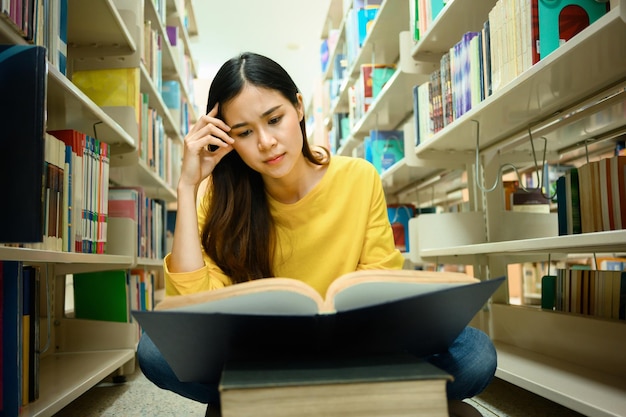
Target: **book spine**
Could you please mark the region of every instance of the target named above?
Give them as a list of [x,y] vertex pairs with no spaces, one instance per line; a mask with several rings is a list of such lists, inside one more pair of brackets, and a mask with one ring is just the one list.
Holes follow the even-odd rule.
[[22,335],[22,315],[23,303],[22,294],[23,290],[22,269],[22,263],[13,261],[0,261],[0,274],[2,287],[2,402],[4,416],[19,416],[22,404],[22,369],[23,363],[22,346],[23,342]]

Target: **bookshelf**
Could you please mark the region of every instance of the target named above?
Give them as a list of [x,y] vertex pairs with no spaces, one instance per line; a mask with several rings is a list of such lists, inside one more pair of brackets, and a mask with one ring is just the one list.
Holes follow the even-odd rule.
[[[168,108],[156,82],[141,59],[143,42],[140,27],[146,18],[156,23],[153,28],[164,38],[162,56],[162,78],[180,83],[182,98],[192,105],[191,79],[197,74],[190,52],[190,37],[197,33],[192,1],[163,0],[164,11],[158,13],[152,0],[127,2],[122,0],[67,0],[67,77],[53,63],[48,63],[46,99],[46,130],[72,129],[95,137],[111,146],[110,175],[111,185],[142,187],[147,197],[170,203],[176,201],[175,180],[165,177],[138,156],[139,139],[133,132],[134,126],[113,109],[99,106],[71,81],[72,71],[83,68],[98,67],[98,63],[122,62],[139,68],[141,92],[147,94],[149,106],[162,118],[164,130],[171,139],[173,146],[181,147],[185,133]],[[65,313],[66,275],[86,272],[139,269],[155,271],[162,270],[162,260],[142,257],[124,247],[102,254],[93,254],[25,248],[14,245],[0,245],[0,261],[15,261],[39,267],[42,291],[41,296],[48,297],[47,309],[39,320],[42,344],[48,342],[49,348],[41,354],[39,380],[39,399],[20,408],[19,417],[52,416],[110,374],[122,376],[134,370],[134,361],[139,332],[136,324],[75,319]],[[2,15],[0,19],[0,44],[28,45],[7,17]],[[167,40],[166,26],[177,26],[181,42],[179,51],[172,47]],[[136,226],[126,228],[122,237],[117,236],[117,240],[137,240]],[[189,106],[189,120],[194,121],[197,116],[194,108]],[[186,65],[179,64],[179,58],[184,55]],[[173,162],[179,164],[179,158],[169,155]],[[6,384],[14,384],[19,381],[2,381]],[[17,417],[5,411],[7,417]],[[12,342],[5,338],[3,345]]]
[[[423,82],[418,73],[427,74],[428,64],[436,63],[467,32],[481,29],[496,1],[453,0],[448,2],[417,43],[402,41],[408,23],[409,0],[398,2],[383,1],[369,36],[380,44],[382,35],[388,42],[399,41],[399,62],[408,56],[418,63],[415,71],[406,65],[398,65],[410,77],[402,87],[397,73],[361,120],[355,121],[350,136],[338,150],[339,154],[356,155],[366,131],[376,119],[386,121],[382,128],[405,128],[405,158],[381,174],[388,202],[450,204],[461,188],[468,191],[470,212],[422,215],[411,221],[411,261],[472,265],[481,279],[507,275],[507,266],[515,263],[582,256],[591,257],[596,253],[626,253],[626,229],[564,236],[558,236],[556,215],[505,211],[501,187],[500,166],[507,163],[531,167],[533,159],[530,135],[535,139],[535,150],[540,162],[544,144],[536,138],[546,138],[546,159],[552,162],[571,157],[585,158],[585,152],[606,152],[608,143],[626,132],[626,43],[626,7],[614,1],[610,11],[549,55],[513,79],[438,132],[415,146],[415,126],[412,118],[407,119],[405,111],[412,112],[411,84]],[[626,337],[626,323],[580,315],[543,311],[535,307],[510,305],[507,287],[503,287],[495,294],[487,308],[475,318],[474,324],[487,332],[493,339],[499,354],[498,377],[589,416],[618,416],[626,409],[626,361],[622,353]],[[336,28],[346,38],[346,21],[352,1],[332,0],[322,37],[328,36],[328,27]],[[352,76],[342,87],[338,100],[325,109],[329,114],[346,110],[340,104],[349,97],[345,91],[355,80]],[[485,189],[496,183],[495,192],[481,191],[477,184],[477,177]],[[396,27],[395,31],[383,30],[385,20]],[[369,62],[369,52],[358,58],[360,63]],[[372,51],[367,38],[362,51]],[[333,75],[330,67],[324,75],[328,81]],[[387,8],[392,2],[395,12],[387,14]]]

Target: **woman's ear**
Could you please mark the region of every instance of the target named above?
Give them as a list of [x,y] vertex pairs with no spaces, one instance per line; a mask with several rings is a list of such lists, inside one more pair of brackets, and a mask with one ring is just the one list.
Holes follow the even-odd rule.
[[303,98],[301,93],[297,93],[297,100],[298,102],[296,108],[298,115],[299,122],[300,120],[301,122],[304,116]]

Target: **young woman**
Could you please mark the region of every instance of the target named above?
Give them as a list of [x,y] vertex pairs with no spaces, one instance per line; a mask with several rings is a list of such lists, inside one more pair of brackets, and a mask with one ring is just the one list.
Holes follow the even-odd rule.
[[[334,156],[323,150],[310,148],[306,137],[303,98],[292,79],[281,66],[269,58],[254,53],[244,53],[226,62],[217,73],[210,87],[206,114],[193,127],[185,139],[182,169],[177,191],[178,211],[172,250],[165,258],[166,294],[185,294],[218,288],[264,277],[284,276],[303,280],[323,294],[334,279],[345,273],[365,269],[402,269],[404,258],[395,247],[381,182],[375,168],[364,159]],[[447,386],[449,399],[462,399],[476,395],[487,386],[495,372],[496,355],[492,344],[486,334],[467,327],[447,353],[434,356],[430,360],[453,375],[455,380]],[[179,382],[148,336],[144,335],[139,343],[138,358],[143,373],[158,386],[203,403],[219,404],[218,386]],[[201,183],[206,180],[208,185],[196,200]]]

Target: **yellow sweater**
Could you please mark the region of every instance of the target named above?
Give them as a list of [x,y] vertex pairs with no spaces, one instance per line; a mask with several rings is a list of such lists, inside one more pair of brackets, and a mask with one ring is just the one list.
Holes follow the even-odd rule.
[[[379,175],[371,164],[363,159],[338,156],[333,156],[324,177],[304,198],[293,204],[283,204],[269,197],[270,208],[276,222],[278,245],[274,268],[276,276],[295,278],[303,281],[313,287],[323,296],[331,282],[337,277],[356,270],[373,269],[401,269],[404,261],[402,254],[396,249],[386,209],[386,203]],[[205,266],[199,270],[183,273],[171,273],[168,268],[168,254],[164,262],[167,295],[186,294],[223,287],[230,284],[230,280],[205,253]],[[203,225],[207,208],[201,205],[198,214],[199,225]]]

